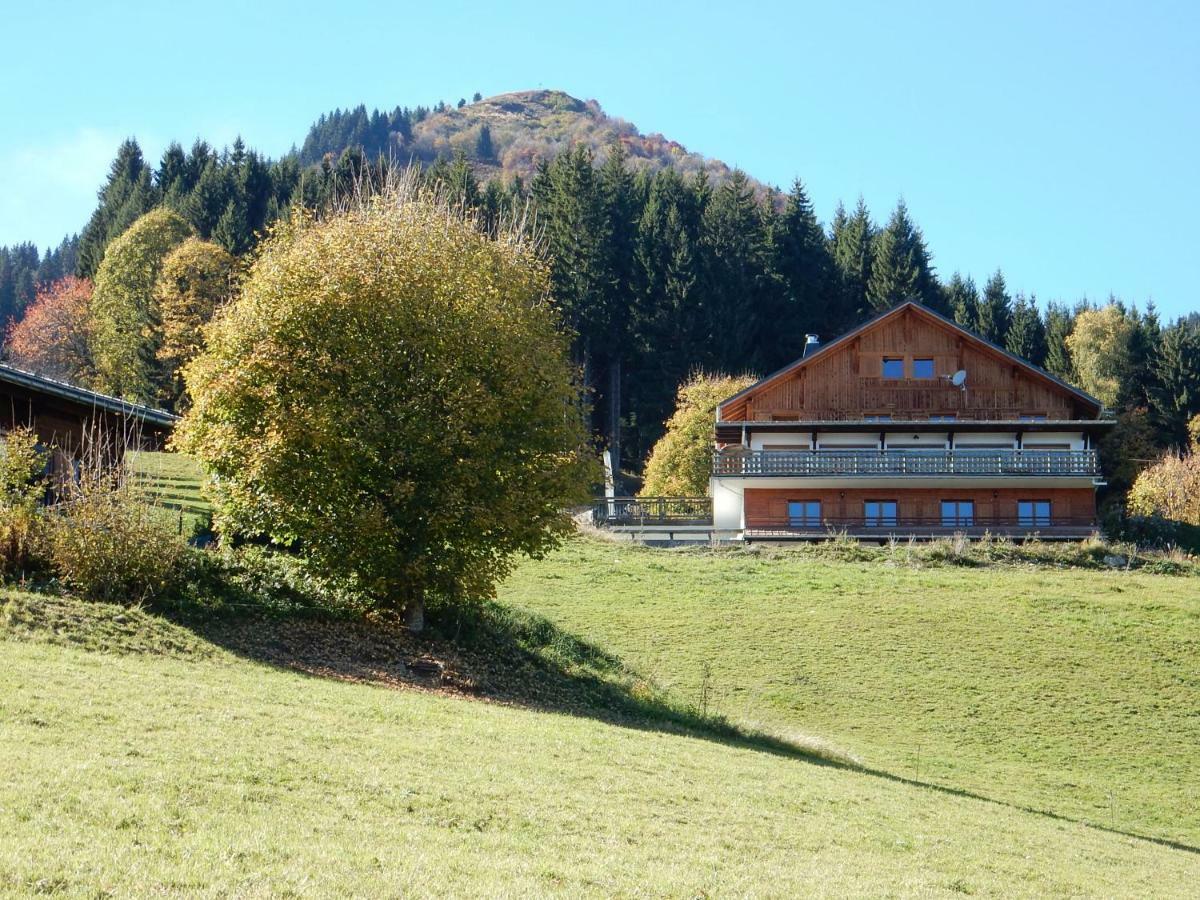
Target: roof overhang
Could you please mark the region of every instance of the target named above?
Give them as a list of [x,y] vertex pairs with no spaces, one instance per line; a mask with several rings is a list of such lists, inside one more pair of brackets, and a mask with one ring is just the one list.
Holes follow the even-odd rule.
[[10,384],[32,392],[48,395],[91,410],[100,410],[116,415],[138,420],[165,429],[170,429],[179,421],[179,417],[169,412],[96,392],[0,363],[0,384]]

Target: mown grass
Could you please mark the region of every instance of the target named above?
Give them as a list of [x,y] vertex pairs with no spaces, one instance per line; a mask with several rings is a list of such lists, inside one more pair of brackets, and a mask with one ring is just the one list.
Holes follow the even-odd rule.
[[144,494],[147,499],[171,514],[182,534],[186,536],[192,534],[195,527],[207,523],[212,507],[201,491],[202,474],[198,464],[194,459],[180,453],[137,451],[126,455],[133,486]]
[[0,894],[314,896],[524,896],[549,894],[667,896],[1137,895],[1188,896],[1200,872],[1200,855],[983,801],[697,736],[613,725],[593,718],[311,677],[256,663],[207,643],[192,631],[137,610],[85,606],[61,597],[50,615],[38,613],[42,597],[8,594],[6,608],[26,611],[0,624]]
[[1200,765],[1200,578],[1022,565],[934,565],[905,557],[905,550],[870,552],[858,563],[835,559],[837,547],[808,552],[665,551],[580,539],[545,560],[525,563],[501,589],[501,601],[546,616],[556,625],[614,653],[676,696],[692,699],[734,719],[767,729],[818,735],[881,771],[1128,832],[1200,846],[1197,776]]

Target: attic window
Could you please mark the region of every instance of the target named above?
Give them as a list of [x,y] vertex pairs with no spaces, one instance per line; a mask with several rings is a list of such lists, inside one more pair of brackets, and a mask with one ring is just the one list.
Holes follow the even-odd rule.
[[904,363],[903,358],[883,358],[882,363],[882,378],[889,379],[903,379]]
[[912,375],[913,379],[932,379],[935,377],[934,364],[934,360],[930,358],[913,358]]

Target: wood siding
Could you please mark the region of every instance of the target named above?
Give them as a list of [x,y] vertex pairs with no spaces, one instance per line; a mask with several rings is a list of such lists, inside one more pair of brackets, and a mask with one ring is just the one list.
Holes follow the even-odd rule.
[[[1015,420],[1022,416],[1039,415],[1052,420],[1094,418],[1098,410],[1043,374],[1004,355],[973,336],[911,304],[879,319],[839,346],[806,361],[755,388],[744,397],[722,407],[723,421],[847,420],[870,415],[887,415],[895,419],[923,419],[933,415],[954,415],[960,419],[991,420]],[[884,358],[903,359],[904,379],[886,379],[881,376]],[[934,379],[912,379],[913,359],[933,359]],[[961,369],[968,373],[965,391],[954,387],[946,377]]]
[[815,489],[791,488],[747,489],[743,492],[746,528],[766,527],[787,522],[789,501],[818,500],[822,505],[822,517],[831,520],[862,518],[866,500],[896,500],[898,518],[937,520],[940,516],[942,500],[973,500],[978,520],[1010,519],[1016,523],[1018,513],[1017,504],[1019,500],[1049,500],[1052,505],[1051,514],[1054,519],[1094,520],[1095,514],[1095,491],[1090,488],[950,488],[946,489],[882,487],[865,489]]

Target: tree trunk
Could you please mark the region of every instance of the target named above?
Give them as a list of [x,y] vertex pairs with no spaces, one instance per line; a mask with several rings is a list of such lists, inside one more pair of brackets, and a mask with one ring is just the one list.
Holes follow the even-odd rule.
[[405,626],[413,633],[419,633],[424,630],[425,620],[425,609],[423,598],[416,597],[409,600],[404,609],[403,616]]
[[609,438],[609,446],[611,453],[614,489],[617,495],[621,495],[620,478],[621,467],[620,436],[621,399],[621,365],[619,357],[614,357],[610,364],[610,375],[609,398],[610,403],[609,422],[610,431]]

